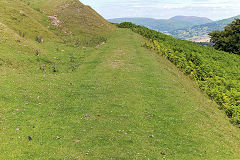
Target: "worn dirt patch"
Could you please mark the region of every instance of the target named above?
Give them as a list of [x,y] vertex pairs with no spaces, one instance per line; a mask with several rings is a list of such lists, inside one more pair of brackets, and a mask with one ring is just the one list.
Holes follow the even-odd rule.
[[121,57],[125,55],[125,54],[123,50],[119,48],[113,51],[113,53],[115,53],[110,59],[108,63],[113,69],[115,69],[123,67],[125,64],[126,63],[122,60],[123,58]]

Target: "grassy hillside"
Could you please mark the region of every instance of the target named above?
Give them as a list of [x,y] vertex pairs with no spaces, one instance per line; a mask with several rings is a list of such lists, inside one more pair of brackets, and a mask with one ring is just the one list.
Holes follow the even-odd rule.
[[231,18],[222,20],[209,23],[200,25],[197,25],[192,27],[180,29],[175,30],[170,32],[171,35],[177,38],[182,39],[194,41],[209,41],[209,37],[208,34],[216,30],[222,30],[230,23],[236,18],[240,18],[240,16],[236,16]]
[[[56,46],[60,45],[64,46],[67,44],[77,46],[81,45],[88,46],[95,46],[107,40],[108,34],[114,30],[115,28],[94,11],[90,8],[81,4],[81,3],[66,1],[57,1],[54,3],[49,1],[47,9],[40,10],[35,8],[31,3],[37,6],[43,6],[47,1],[32,1],[29,3],[18,0],[2,0],[0,3],[1,7],[0,8],[1,13],[3,13],[0,17],[0,26],[1,46],[0,44],[1,51],[0,55],[1,57],[0,64],[2,68],[13,68],[19,70],[25,70],[29,66],[51,71],[54,65],[57,65],[57,61],[53,58],[60,52],[64,52],[65,48],[61,50]],[[56,26],[52,24],[52,20],[48,16],[53,14],[53,11],[60,14],[62,19],[68,17],[68,21],[61,20],[60,26]],[[62,4],[69,6],[57,12],[56,7]],[[71,12],[67,12],[73,3],[76,3],[74,8],[82,11],[81,14],[72,7]],[[93,23],[102,27],[94,27]],[[78,14],[82,16],[76,18]],[[74,21],[74,23],[70,23],[70,21]],[[52,49],[49,50],[50,45]],[[22,61],[26,62],[21,64]],[[84,31],[80,28],[84,28]],[[69,62],[69,59],[65,60]],[[84,23],[81,21],[84,20]]]
[[[200,159],[240,159],[239,148],[240,130],[231,124],[224,112],[216,109],[218,106],[199,90],[197,85],[166,59],[143,47],[146,41],[143,37],[129,30],[123,29],[116,29],[89,8],[76,1],[37,1],[1,0],[0,7],[5,14],[0,15],[0,85],[1,89],[0,96],[0,159],[91,159]],[[50,16],[57,13],[57,19],[66,23],[53,27]],[[80,26],[90,26],[94,19],[103,27],[84,28]],[[89,39],[79,45],[68,40],[82,38]],[[87,24],[80,23],[81,18],[73,16],[78,15],[84,19],[88,19]],[[63,3],[68,7],[62,11],[58,9]],[[72,32],[64,33],[65,28]],[[65,21],[64,17],[70,17]]]
[[[58,72],[50,73],[32,68],[29,72],[1,69],[1,102],[0,106],[1,112],[1,133],[0,140],[1,144],[0,159],[117,159],[143,159],[147,158],[154,159],[160,158],[173,159],[224,159],[239,158],[239,130],[230,124],[225,114],[216,109],[216,105],[202,94],[194,83],[180,72],[166,60],[141,47],[144,40],[132,32],[124,30],[119,30],[110,37],[108,43],[98,49],[90,48],[83,49],[79,48],[68,48],[60,45],[47,48],[50,49],[57,47],[65,52],[55,53]],[[71,56],[80,65],[77,69],[71,70],[72,64],[64,61]],[[70,69],[64,68],[67,64]],[[30,136],[32,140],[28,141]]]
[[174,38],[153,30],[151,30],[145,27],[135,25],[131,23],[122,23],[117,26],[125,28],[130,28],[134,31],[142,35],[147,38],[150,42],[145,44],[146,47],[157,51],[161,55],[166,57],[185,73],[188,75],[198,83],[200,88],[208,94],[212,99],[216,101],[231,119],[235,124],[240,124],[240,85],[239,80],[240,70],[239,66],[240,62],[240,57],[237,55],[219,51],[211,47],[204,47],[199,45],[192,42],[180,40]]
[[0,22],[15,32],[20,36],[24,38],[29,38],[33,40],[34,40],[36,36],[43,36],[44,39],[58,39],[56,35],[49,30],[46,26],[48,25],[48,17],[34,10],[18,0],[14,0],[10,1],[6,0],[1,0],[0,3],[0,11],[2,14],[0,17]]
[[108,21],[112,22],[113,23],[132,22],[132,23],[144,26],[149,28],[152,29],[167,33],[168,32],[173,31],[177,29],[189,27],[202,24],[208,23],[212,20],[210,20],[206,18],[199,17],[183,16],[177,16],[169,19],[161,19],[143,18],[123,18],[109,19]]
[[0,22],[4,24],[16,32],[21,36],[31,38],[33,41],[37,36],[41,37],[45,40],[51,38],[56,40],[60,38],[66,42],[73,44],[84,43],[92,43],[104,40],[106,34],[114,30],[114,27],[88,6],[83,5],[83,4],[76,0],[62,0],[54,1],[56,0],[32,1],[28,1],[26,0],[23,2],[19,0],[14,0],[10,1],[6,0],[2,0],[0,3],[2,7],[0,9],[3,14],[0,18]]
[[67,34],[67,38],[69,38],[69,35],[73,37],[72,39],[81,38],[79,35],[94,36],[97,34],[101,35],[104,34],[110,30],[113,29],[113,26],[88,6],[83,5],[82,3],[77,0],[30,0],[25,0],[25,3],[37,10],[41,12],[43,12],[50,16],[54,16],[60,21],[58,26],[62,32]]

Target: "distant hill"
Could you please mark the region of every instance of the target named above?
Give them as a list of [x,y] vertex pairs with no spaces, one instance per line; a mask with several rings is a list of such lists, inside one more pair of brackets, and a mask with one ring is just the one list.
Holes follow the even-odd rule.
[[234,17],[222,20],[209,23],[200,25],[192,26],[194,27],[189,27],[181,29],[173,30],[175,31],[170,31],[170,34],[175,37],[181,39],[189,40],[194,41],[202,42],[207,41],[209,41],[209,38],[208,33],[209,33],[216,30],[223,30],[225,26],[226,26],[230,23],[236,18],[240,18],[240,15]]
[[211,22],[211,20],[203,17],[184,16],[183,16],[178,16],[168,19],[162,19],[144,18],[125,18],[109,19],[108,21],[115,23],[130,22],[147,27],[151,29],[157,30],[161,32],[168,32],[173,31],[177,29],[189,27],[191,27],[195,25],[198,25],[207,23]]
[[213,21],[205,17],[188,16],[177,16],[170,18],[170,20],[177,21],[182,21],[198,24],[202,24],[209,23],[213,22]]

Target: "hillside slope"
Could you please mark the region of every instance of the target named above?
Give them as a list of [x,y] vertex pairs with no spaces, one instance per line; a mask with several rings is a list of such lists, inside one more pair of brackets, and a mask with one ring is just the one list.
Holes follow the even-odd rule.
[[[0,10],[2,14],[0,17],[0,28],[1,26],[0,34],[1,38],[0,53],[1,59],[0,61],[1,67],[22,70],[29,69],[25,67],[39,68],[47,70],[51,70],[52,66],[56,63],[53,57],[62,52],[57,46],[67,44],[78,46],[78,45],[91,46],[95,46],[107,40],[107,37],[115,28],[89,7],[85,6],[81,3],[76,1],[67,1],[63,0],[55,1],[39,1],[23,2],[19,0],[2,0],[0,3]],[[55,17],[61,19],[59,25],[54,25],[51,15],[55,15],[55,13],[60,14]],[[41,10],[34,7],[45,6],[47,3],[47,8]],[[59,6],[66,5],[66,7],[60,11]],[[65,18],[69,18],[66,20],[61,20]],[[33,2],[36,6],[32,5]],[[74,7],[71,5],[75,4]]]
[[167,33],[168,32],[173,31],[177,29],[189,27],[202,24],[209,23],[211,20],[208,19],[203,17],[182,16],[178,16],[168,19],[161,19],[143,18],[123,18],[109,19],[108,21],[112,22],[113,23],[132,22],[132,23],[144,26],[149,28],[152,29]]
[[101,35],[106,33],[113,29],[113,26],[92,9],[91,7],[83,5],[82,3],[77,0],[25,0],[25,3],[37,10],[45,13],[49,16],[51,16],[56,19],[59,20],[59,24],[58,28],[64,33],[68,34],[67,38],[70,35],[76,38],[76,37],[80,38],[79,35],[94,36],[97,34]]
[[181,73],[167,60],[140,46],[144,39],[134,33],[126,30],[119,30],[110,37],[108,43],[97,49],[65,48],[65,52],[56,56],[59,62],[58,68],[65,65],[64,59],[68,58],[70,53],[81,66],[73,71],[66,72],[61,70],[55,73],[37,72],[19,72],[2,70],[0,82],[1,86],[0,100],[1,120],[0,145],[1,149],[0,154],[0,159],[60,159],[64,158],[69,159],[134,159],[138,158],[143,159],[147,158],[152,159],[164,158],[171,159],[228,159],[239,158],[239,139],[240,131],[230,123],[224,113],[216,109],[216,105],[203,95],[195,84]]
[[24,38],[28,38],[34,40],[36,36],[43,36],[44,38],[51,39],[58,39],[56,35],[47,28],[48,22],[47,23],[48,17],[34,10],[20,1],[18,0],[1,0],[0,3],[0,10],[2,14],[0,17],[0,22],[15,32],[20,36]]
[[235,16],[237,17],[234,17],[222,20],[209,23],[200,25],[197,25],[192,27],[180,29],[174,30],[176,31],[171,31],[170,34],[175,37],[181,39],[189,40],[194,41],[209,41],[209,37],[208,34],[216,30],[222,30],[230,23],[236,18],[240,18],[240,16]]
[[[146,42],[144,38],[126,29],[116,29],[103,19],[96,12],[74,0],[27,0],[23,1],[17,0],[0,0],[0,9],[4,14],[0,15],[0,113],[0,159],[19,159],[23,160],[36,159],[162,159],[214,159],[240,159],[239,148],[240,133],[239,129],[232,125],[222,111],[216,109],[217,105],[206,97],[198,88],[196,84],[182,73],[167,60],[153,52],[141,46]],[[54,26],[51,18],[63,22],[60,26]],[[78,38],[80,44],[75,44]],[[83,25],[82,19],[87,21]],[[66,7],[60,9],[61,5]]]
[[[0,22],[4,24],[8,27],[13,30],[21,36],[35,40],[36,37],[42,37],[44,41],[49,39],[58,41],[61,39],[67,42],[74,44],[87,41],[101,41],[106,34],[111,32],[115,28],[111,24],[104,19],[97,13],[88,6],[83,5],[82,3],[76,0],[47,0],[41,1],[35,0],[28,1],[26,0],[23,2],[19,0],[1,0],[0,5],[5,7],[0,7],[1,13],[4,13],[0,17]],[[94,39],[99,38],[96,40]]]

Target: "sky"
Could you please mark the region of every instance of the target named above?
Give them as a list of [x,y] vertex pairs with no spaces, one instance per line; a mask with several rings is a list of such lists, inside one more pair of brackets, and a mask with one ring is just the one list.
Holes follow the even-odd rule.
[[162,19],[167,19],[177,15],[206,17],[214,20],[218,20],[235,16],[240,15],[240,0],[79,0],[83,3],[90,6],[94,9],[106,19],[128,17],[142,17]]

